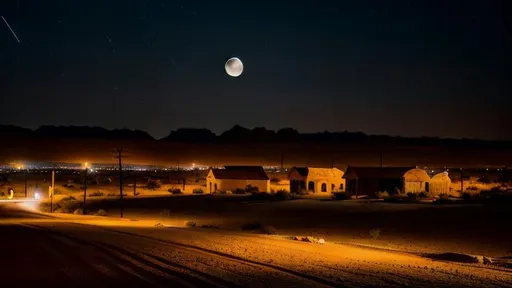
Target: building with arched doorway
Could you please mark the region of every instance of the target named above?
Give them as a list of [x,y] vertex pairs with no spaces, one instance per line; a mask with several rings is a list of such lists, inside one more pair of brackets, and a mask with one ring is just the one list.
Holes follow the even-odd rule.
[[414,193],[420,193],[429,189],[428,184],[430,178],[425,170],[411,167],[365,167],[349,166],[343,177],[346,181],[348,192],[354,195],[365,195],[372,196],[379,191],[385,191],[391,194],[399,193],[403,194],[411,192]]
[[430,177],[424,169],[415,168],[411,169],[404,173],[404,193],[416,193],[425,192],[429,191],[429,185]]
[[290,171],[289,175],[290,185],[290,192],[294,193],[307,192],[317,194],[321,194],[325,193],[327,195],[333,192],[344,191],[345,187],[345,181],[343,178],[344,171],[336,168],[324,168],[302,167],[293,167]]
[[435,174],[431,179],[429,185],[429,192],[434,196],[436,196],[440,194],[449,194],[451,190],[451,180],[448,174],[448,172],[443,172],[441,173]]

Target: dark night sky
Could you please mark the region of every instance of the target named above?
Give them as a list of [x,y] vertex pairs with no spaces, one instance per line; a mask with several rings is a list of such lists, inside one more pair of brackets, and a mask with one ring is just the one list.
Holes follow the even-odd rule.
[[[144,130],[156,137],[162,137],[178,127],[209,128],[217,134],[237,124],[248,127],[263,126],[272,129],[292,126],[302,132],[331,131],[362,131],[367,133],[412,136],[475,137],[490,139],[512,139],[510,71],[512,45],[507,42],[511,27],[503,1],[222,1],[90,0],[79,1],[1,0],[0,11],[22,42],[17,42],[3,21],[0,26],[0,122],[33,128],[43,125],[96,125],[108,128],[127,128]],[[244,75],[232,79],[224,73],[224,63],[230,56],[238,56],[245,63]]]

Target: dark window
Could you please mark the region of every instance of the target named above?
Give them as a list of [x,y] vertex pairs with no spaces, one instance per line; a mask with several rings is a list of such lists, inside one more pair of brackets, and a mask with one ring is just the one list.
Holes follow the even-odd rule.
[[326,183],[322,183],[321,188],[321,192],[327,192],[327,187]]

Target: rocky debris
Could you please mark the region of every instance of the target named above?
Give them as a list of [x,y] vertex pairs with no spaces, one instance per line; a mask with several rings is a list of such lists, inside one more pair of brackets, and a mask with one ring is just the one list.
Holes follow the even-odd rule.
[[161,223],[157,223],[156,225],[155,223],[155,227],[163,227],[165,226]]
[[491,258],[484,256],[478,255],[474,257],[477,259],[478,263],[486,265],[489,265],[493,263],[492,259]]
[[197,226],[196,222],[195,221],[187,220],[189,221],[185,221],[184,226],[191,228],[193,228]]
[[318,238],[310,236],[304,236],[306,237],[300,236],[295,236],[293,239],[293,240],[298,241],[311,243],[320,244],[324,244],[325,242],[326,241],[322,238]]

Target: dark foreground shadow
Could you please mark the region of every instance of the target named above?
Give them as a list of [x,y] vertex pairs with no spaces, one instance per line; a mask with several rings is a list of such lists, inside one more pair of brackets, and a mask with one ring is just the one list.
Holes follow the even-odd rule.
[[424,257],[429,258],[433,260],[448,261],[452,262],[465,263],[479,263],[479,261],[477,257],[470,255],[458,253],[453,253],[449,252],[447,253],[433,254],[429,254],[423,255]]

